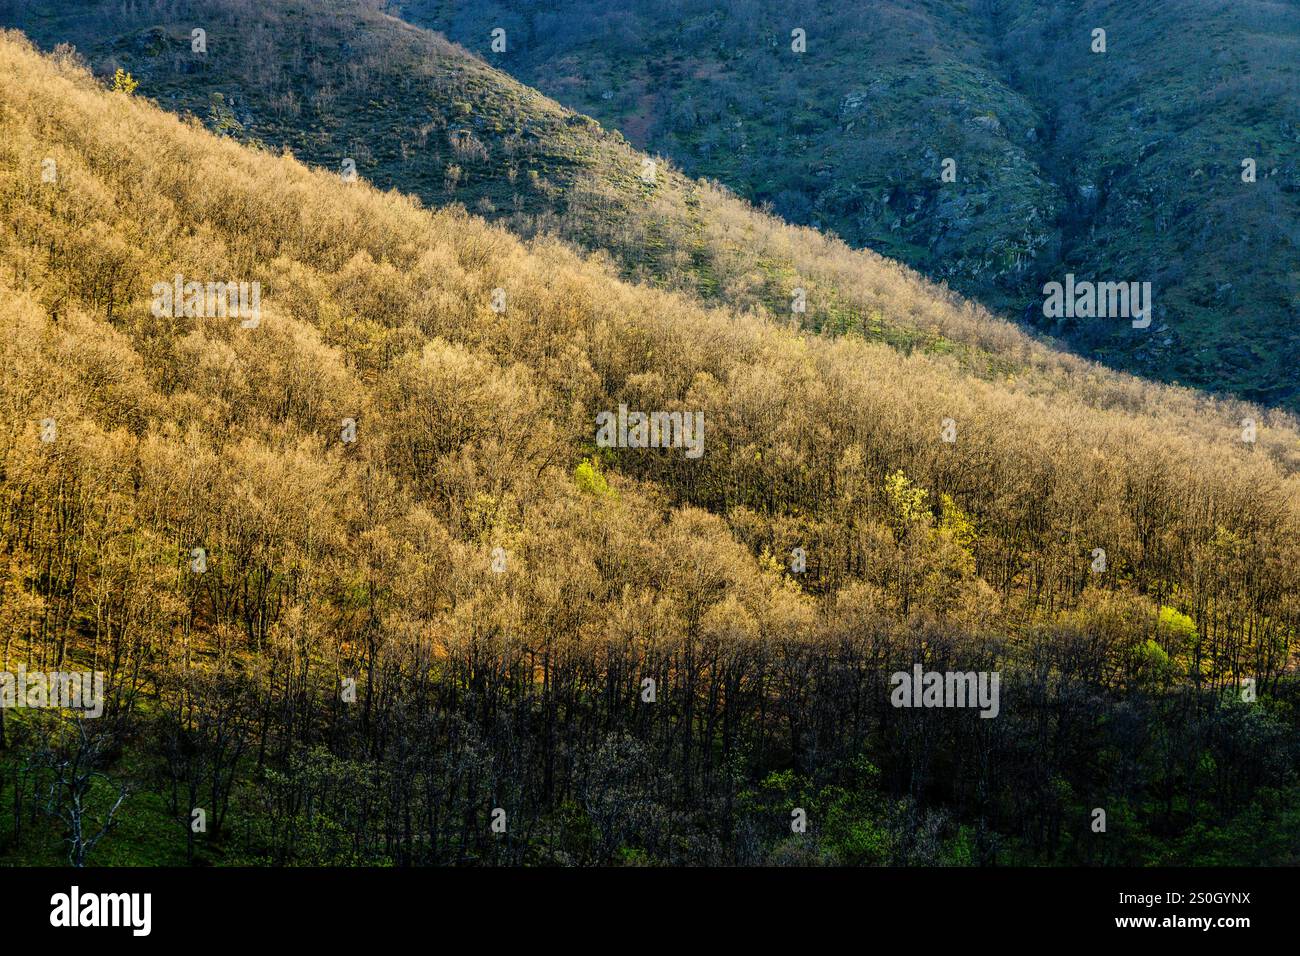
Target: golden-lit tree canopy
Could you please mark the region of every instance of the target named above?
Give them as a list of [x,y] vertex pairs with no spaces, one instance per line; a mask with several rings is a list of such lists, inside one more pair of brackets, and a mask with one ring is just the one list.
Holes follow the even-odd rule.
[[[430,211],[414,199],[220,138],[134,95],[110,92],[68,58],[44,58],[12,32],[0,39],[0,322],[0,591],[4,668],[105,670],[114,727],[154,756],[170,810],[184,819],[199,800],[219,833],[228,813],[248,816],[233,858],[318,862],[611,861],[630,847],[660,860],[750,861],[794,852],[769,833],[740,835],[756,805],[783,806],[793,778],[760,773],[785,764],[830,806],[853,767],[855,809],[881,828],[880,844],[825,850],[844,862],[986,858],[998,851],[1090,857],[1058,840],[1065,808],[1091,804],[1069,756],[1123,730],[1102,720],[1109,694],[1136,693],[1205,746],[1241,679],[1272,695],[1287,684],[1300,608],[1300,436],[1287,420],[1062,361],[1040,389],[971,373],[949,358],[808,332],[672,291],[631,284],[555,239],[520,240],[456,207]],[[888,706],[888,673],[917,663],[1004,672],[1002,717],[956,714],[938,730]],[[595,416],[620,407],[703,414],[703,452],[597,445]],[[158,315],[156,286],[183,281],[259,284],[258,317]],[[1205,782],[1203,799],[1229,820],[1254,787],[1281,787],[1289,777],[1266,753],[1294,725],[1261,716],[1238,784]],[[918,848],[885,789],[920,803],[937,787],[978,803],[978,839],[935,821],[934,844]],[[900,279],[888,308],[957,315],[960,303]],[[1117,771],[1091,784],[1121,800],[1160,786]],[[310,793],[339,830],[311,831],[299,798]],[[521,837],[492,842],[491,808],[505,807]],[[1174,742],[1146,741],[1145,761],[1179,763]],[[1243,415],[1259,417],[1259,441],[1242,441]],[[577,813],[586,821],[581,840],[563,821]],[[954,751],[982,767],[952,771]]]

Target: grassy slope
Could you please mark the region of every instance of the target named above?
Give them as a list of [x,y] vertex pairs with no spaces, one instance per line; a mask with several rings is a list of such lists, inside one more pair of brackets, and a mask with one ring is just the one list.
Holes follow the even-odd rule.
[[[304,2],[175,4],[163,22],[153,10],[132,14],[93,0],[55,7],[11,2],[0,20],[21,25],[45,46],[70,40],[105,74],[122,64],[142,81],[141,93],[239,139],[292,149],[303,160],[335,170],[346,155],[355,158],[361,175],[382,188],[395,187],[437,204],[454,200],[521,233],[552,232],[612,256],[624,275],[787,320],[794,288],[808,289],[807,325],[947,357],[975,375],[1035,394],[1064,390],[1097,407],[1139,408],[1161,392],[1040,344],[1008,324],[869,251],[856,252],[814,231],[789,227],[738,202],[725,192],[660,165],[654,187],[640,180],[644,156],[584,116],[570,112],[429,32],[411,27],[353,0],[330,0],[326,4]],[[1205,400],[1189,393],[1164,393],[1158,403],[1170,409],[1167,427],[1183,432]],[[1241,418],[1267,419],[1261,411],[1230,403],[1206,406],[1230,435]],[[1265,429],[1259,446],[1288,461],[1300,451]],[[202,61],[189,51],[189,28],[205,22],[210,52]],[[450,189],[446,171],[453,164],[462,172]]]

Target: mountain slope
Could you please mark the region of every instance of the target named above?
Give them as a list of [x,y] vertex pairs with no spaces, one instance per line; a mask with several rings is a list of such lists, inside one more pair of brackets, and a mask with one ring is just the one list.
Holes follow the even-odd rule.
[[[1149,401],[1149,387],[1045,346],[1000,320],[869,251],[856,252],[811,230],[788,227],[705,183],[690,180],[661,162],[652,185],[641,179],[648,158],[586,118],[572,113],[437,37],[354,0],[176,3],[161,12],[89,0],[53,8],[8,0],[0,3],[0,22],[17,23],[48,47],[70,40],[105,77],[126,66],[143,84],[138,92],[242,141],[290,148],[303,159],[337,171],[349,156],[368,181],[419,195],[433,205],[455,200],[526,235],[549,231],[612,256],[625,276],[689,290],[707,299],[834,333],[847,333],[952,360],[985,380],[1010,381],[1028,394],[1064,390],[1100,407],[1134,408]],[[1230,437],[1245,417],[1259,422],[1287,420],[1235,402],[1210,405]],[[1204,399],[1172,392],[1158,401],[1172,410],[1167,427],[1184,431]],[[1275,456],[1300,459],[1300,451],[1263,429],[1258,444]],[[192,54],[189,33],[198,22],[206,23],[207,55]],[[791,304],[798,289],[806,290],[807,313],[792,315]]]
[[[1062,389],[1037,396],[969,376],[947,360],[845,337],[810,336],[676,293],[622,282],[611,266],[546,238],[527,243],[454,207],[430,212],[412,199],[224,139],[124,92],[107,92],[67,54],[46,59],[10,33],[0,43],[0,286],[11,305],[0,341],[0,535],[6,670],[104,669],[112,701],[95,764],[135,788],[127,812],[169,858],[290,863],[997,862],[1287,861],[1300,843],[1292,649],[1300,619],[1300,479],[1208,415],[1171,415],[1153,389],[1141,409],[1096,409]],[[889,706],[889,674],[915,665],[1003,674],[999,720],[969,710],[905,711]],[[597,414],[619,408],[703,414],[703,452],[598,445]],[[56,713],[20,713],[4,731],[6,769],[39,767],[79,744]],[[159,304],[179,275],[182,282],[260,283],[255,316]],[[62,832],[54,827],[0,844],[13,860],[48,859]],[[1088,807],[1116,807],[1118,839],[1088,842]],[[790,808],[806,802],[817,827],[792,843]],[[213,828],[196,846],[188,810],[204,799]],[[1194,786],[1196,806],[1170,805],[1163,794]],[[510,840],[488,828],[495,808],[508,813]],[[1255,679],[1259,703],[1240,701],[1237,685]]]
[[[1300,379],[1300,8],[1292,2],[1074,2],[890,0],[849,9],[812,0],[674,4],[671,10],[627,0],[570,0],[541,6],[522,0],[464,4],[433,0],[404,0],[403,16],[436,29],[543,92],[630,134],[636,145],[673,157],[688,173],[716,178],[792,220],[832,229],[854,246],[869,246],[1069,342],[1082,353],[1142,374],[1295,408]],[[1156,291],[1156,322],[1141,336],[1112,320],[1044,319],[1041,286],[1070,273],[1103,281],[1151,281]],[[489,32],[500,26],[511,39],[505,53],[492,53]],[[806,53],[791,50],[791,30],[806,31]],[[956,183],[940,179],[945,157],[956,161]],[[1246,157],[1258,166],[1256,182],[1241,181]],[[1107,31],[1106,52],[1093,52],[1095,29]]]

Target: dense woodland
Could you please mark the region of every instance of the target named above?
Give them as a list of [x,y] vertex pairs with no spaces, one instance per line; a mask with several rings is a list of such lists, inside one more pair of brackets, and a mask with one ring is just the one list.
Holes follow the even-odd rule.
[[[430,206],[457,204],[522,236],[558,236],[612,262],[624,278],[682,292],[710,303],[835,335],[850,335],[946,361],[999,387],[1102,409],[1141,410],[1163,430],[1202,440],[1237,436],[1222,425],[1248,417],[1277,426],[1260,430],[1254,447],[1291,470],[1300,467],[1300,446],[1289,440],[1295,417],[1184,389],[1163,389],[1040,342],[1017,325],[868,249],[855,249],[826,232],[794,226],[749,205],[717,182],[686,177],[667,157],[637,151],[619,134],[549,99],[503,72],[528,61],[523,48],[490,64],[436,34],[387,15],[382,0],[73,0],[53,5],[27,0],[0,0],[0,25],[20,28],[47,52],[69,43],[107,85],[121,68],[141,83],[138,93],[233,140],[275,152],[287,149],[304,162],[337,172],[344,157],[354,159],[360,176],[378,187],[414,195]],[[1133,354],[1152,344],[1159,320],[1149,330],[1115,329]],[[196,22],[207,30],[208,54],[197,58],[189,49]],[[1287,325],[1266,319],[1273,357],[1284,355],[1278,337]],[[1244,327],[1233,317],[1218,328],[1240,345]],[[796,288],[806,290],[806,312],[792,315],[791,302]],[[648,159],[657,164],[652,188],[640,178]],[[1261,262],[1284,268],[1284,246]],[[1252,375],[1270,378],[1266,363],[1254,362]],[[1287,216],[1271,212],[1267,222],[1287,224]],[[1250,321],[1279,313],[1260,308]],[[1236,252],[1215,262],[1246,261]]]
[[[4,670],[104,670],[110,690],[105,717],[84,721],[56,711],[0,710],[0,857],[4,862],[362,864],[727,864],[1286,863],[1300,855],[1300,790],[1293,638],[1300,619],[1300,483],[1291,464],[1300,436],[1281,418],[1243,442],[1240,411],[1068,362],[1048,389],[971,374],[946,357],[807,329],[618,278],[615,266],[545,236],[524,242],[453,205],[442,209],[221,137],[92,77],[69,50],[44,58],[15,32],[0,39],[0,284],[9,303],[0,348],[0,612]],[[926,668],[1001,672],[1001,713],[892,708],[888,675],[920,663]],[[705,453],[595,446],[594,416],[617,406],[705,412]],[[262,320],[155,317],[150,288],[175,276],[262,284]],[[902,314],[957,308],[909,281],[885,307]],[[1133,401],[1099,403],[1092,388],[1126,390]],[[807,810],[807,833],[791,833],[791,808]],[[807,571],[791,572],[792,549],[806,550]]]

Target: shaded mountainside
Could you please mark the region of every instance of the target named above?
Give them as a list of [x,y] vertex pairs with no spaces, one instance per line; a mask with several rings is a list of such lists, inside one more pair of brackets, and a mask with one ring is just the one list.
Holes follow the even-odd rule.
[[[716,178],[793,222],[812,224],[906,263],[1115,367],[1295,408],[1300,380],[1300,6],[1293,2],[1051,0],[894,0],[860,5],[781,0],[660,4],[629,0],[494,0],[470,5],[439,0],[403,0],[404,17],[437,29],[525,82],[627,134],[637,146],[671,156],[688,174]],[[1155,322],[1138,337],[1111,319],[1044,319],[1041,286],[1068,273],[1099,280],[1152,282],[1156,293]],[[507,30],[507,51],[493,53],[489,33]],[[956,183],[940,181],[944,158],[956,160]],[[1257,182],[1242,183],[1242,159],[1256,161]],[[806,31],[806,53],[792,52],[791,30]],[[1095,28],[1106,29],[1106,52],[1092,52]]]
[[[9,304],[0,341],[0,581],[4,667],[104,669],[111,692],[91,746],[45,710],[2,711],[0,858],[57,863],[66,830],[24,794],[65,792],[57,771],[77,755],[102,772],[88,803],[99,814],[120,781],[129,785],[118,828],[95,852],[105,861],[316,863],[1130,863],[1295,861],[1300,838],[1294,647],[1300,619],[1300,480],[1282,454],[1298,437],[1278,424],[1276,456],[1243,442],[1181,392],[1134,384],[1135,408],[1100,408],[1062,388],[1033,392],[970,375],[944,355],[792,330],[760,316],[620,279],[607,257],[585,258],[555,239],[525,241],[454,206],[430,211],[417,200],[225,138],[98,81],[66,51],[44,58],[15,33],[0,42],[0,288]],[[998,719],[968,709],[891,707],[889,673],[923,667],[1002,673]],[[703,414],[704,453],[596,445],[592,422],[618,405]],[[188,317],[154,303],[175,277],[261,284],[257,322],[200,308]],[[1105,840],[1090,827],[1096,806],[1112,815]],[[808,811],[809,831],[791,834],[791,806]],[[195,805],[209,812],[202,837],[188,825]],[[509,818],[508,836],[489,828],[496,808]]]
[[[379,4],[346,0],[143,4],[131,7],[89,0],[52,6],[22,0],[0,0],[0,22],[21,26],[46,48],[71,42],[102,77],[126,67],[141,82],[138,94],[174,111],[192,114],[212,130],[247,143],[290,149],[301,159],[337,171],[351,157],[363,179],[414,194],[435,205],[457,202],[526,236],[550,232],[612,257],[625,277],[692,292],[705,299],[832,333],[847,333],[948,360],[979,377],[1031,394],[1062,392],[1097,407],[1136,409],[1153,402],[1169,412],[1166,427],[1181,432],[1217,416],[1225,440],[1237,435],[1242,418],[1283,425],[1291,419],[1230,402],[1216,403],[1190,393],[1164,392],[1052,348],[888,260],[757,212],[716,185],[690,179],[660,160],[652,184],[642,179],[648,157],[583,115],[576,115],[439,37],[381,13]],[[1263,427],[1258,447],[1283,460],[1300,459],[1300,450]],[[207,54],[191,52],[191,30],[205,23]],[[806,290],[806,312],[792,316],[791,305],[798,289]]]

